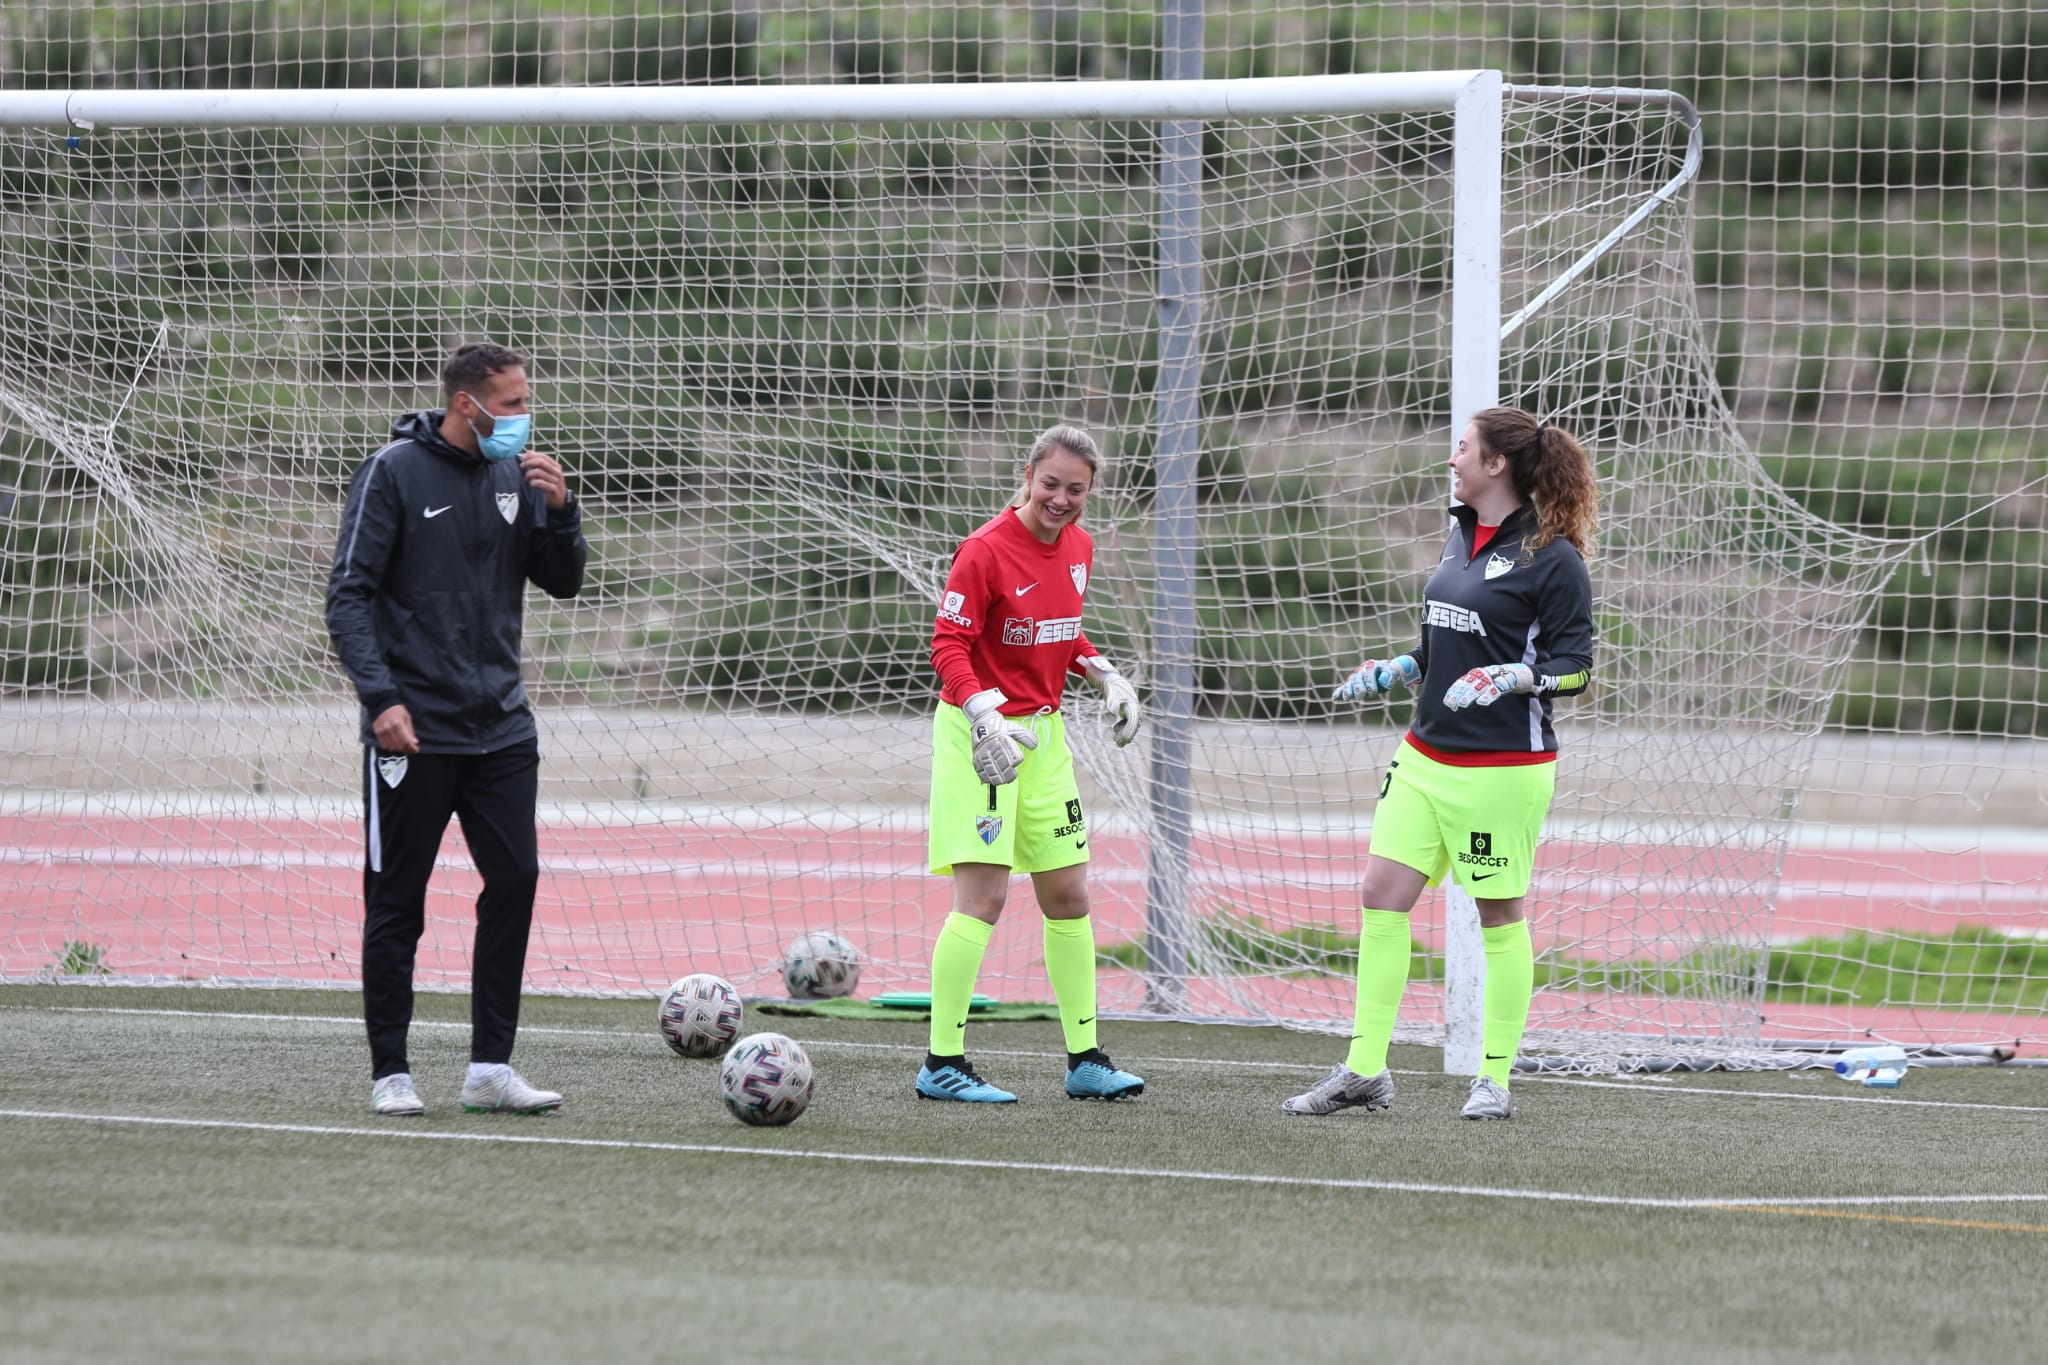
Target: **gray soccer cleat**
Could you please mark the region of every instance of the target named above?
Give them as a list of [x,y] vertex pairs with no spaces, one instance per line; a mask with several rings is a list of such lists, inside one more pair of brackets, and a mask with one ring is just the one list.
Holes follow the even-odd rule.
[[1283,1102],[1283,1112],[1296,1115],[1327,1115],[1343,1109],[1363,1106],[1368,1112],[1388,1109],[1393,1102],[1395,1091],[1390,1069],[1384,1069],[1371,1076],[1362,1076],[1340,1064],[1323,1080],[1307,1091]]
[[424,1115],[425,1107],[409,1073],[396,1073],[376,1080],[373,1085],[372,1101],[374,1111],[381,1116],[402,1116],[407,1117]]
[[1469,1120],[1505,1120],[1512,1117],[1512,1102],[1509,1090],[1488,1076],[1481,1075],[1474,1078],[1466,1101],[1459,1117]]
[[483,1075],[465,1080],[461,1093],[461,1104],[466,1113],[505,1112],[523,1114],[543,1114],[563,1104],[563,1095],[534,1087],[507,1064],[497,1064],[483,1069]]

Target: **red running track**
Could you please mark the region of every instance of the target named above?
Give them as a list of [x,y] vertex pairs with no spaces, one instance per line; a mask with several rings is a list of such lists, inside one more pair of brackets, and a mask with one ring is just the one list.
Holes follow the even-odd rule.
[[[534,988],[650,991],[687,970],[718,971],[751,995],[781,994],[774,966],[779,947],[805,928],[838,928],[856,939],[871,960],[860,993],[922,988],[930,933],[947,908],[948,882],[924,873],[921,832],[840,825],[752,825],[736,820],[686,825],[543,824],[543,882],[528,970]],[[97,944],[120,975],[354,984],[360,921],[360,827],[354,820],[182,816],[149,820],[20,815],[0,817],[0,879],[8,888],[0,942],[0,976],[19,978],[50,969],[72,939]],[[2031,936],[2048,930],[2045,854],[2023,849],[1967,851],[1790,849],[1772,906],[1765,906],[1768,867],[1759,853],[1722,847],[1554,841],[1541,852],[1533,910],[1538,947],[1586,957],[1677,957],[1706,941],[1790,940],[1848,932],[1946,933],[1968,923]],[[1348,927],[1364,845],[1350,836],[1263,833],[1195,839],[1195,901],[1204,911],[1254,916],[1270,928]],[[432,892],[418,971],[423,984],[463,985],[476,876],[452,827]],[[1316,1020],[1348,1018],[1350,985],[1315,976],[1197,983],[1196,1010]],[[1146,869],[1140,840],[1097,835],[1090,880],[1099,940],[1107,945],[1143,933]],[[1044,995],[1036,932],[1014,914],[996,933],[983,980],[1016,999]],[[1975,1039],[2040,1035],[2044,1021],[1908,1012],[1893,1021],[1925,1035],[1960,1025]],[[1891,1020],[1807,1009],[1769,1024],[1765,1032],[1832,1032]],[[1106,972],[1104,1009],[1137,1009],[1143,986],[1131,973]],[[1442,912],[1430,901],[1417,911],[1418,938],[1437,942]],[[1418,985],[1403,1014],[1427,1018],[1440,1004]],[[1715,1032],[1716,1020],[1663,1019],[1665,1027]],[[1549,1000],[1560,1019],[1584,1002]]]

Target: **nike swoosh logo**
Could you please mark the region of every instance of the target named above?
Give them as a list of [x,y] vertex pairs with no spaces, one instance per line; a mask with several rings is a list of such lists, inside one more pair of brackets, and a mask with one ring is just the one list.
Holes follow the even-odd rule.
[[1077,1025],[1084,1025],[1093,1021],[1097,1017],[1092,1015],[1085,1018],[1077,1020]]
[[431,519],[449,510],[452,505],[445,505],[439,508],[429,508],[424,511],[424,518]]
[[1505,1055],[1485,1054],[1485,1060],[1503,1060],[1507,1059]]
[[1035,581],[1033,583],[1025,586],[1013,589],[1015,596],[1020,597],[1026,594],[1037,586],[1039,582]]
[[1074,847],[1077,849],[1085,848],[1087,841],[1084,839],[1075,841]]
[[1500,874],[1497,873],[1489,873],[1487,874],[1474,874],[1472,879],[1475,881],[1485,880]]

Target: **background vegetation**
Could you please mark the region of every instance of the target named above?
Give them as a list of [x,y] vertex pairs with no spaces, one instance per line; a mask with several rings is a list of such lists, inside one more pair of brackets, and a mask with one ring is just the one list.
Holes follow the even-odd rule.
[[[1145,324],[1085,325],[1155,248],[1122,207],[1147,189],[1150,130],[1114,130],[1086,181],[1042,159],[1048,143],[992,126],[981,145],[820,139],[776,147],[743,131],[691,132],[594,149],[570,140],[492,151],[513,189],[503,229],[523,256],[560,263],[541,281],[447,280],[417,237],[417,207],[449,173],[426,138],[304,133],[62,137],[9,133],[0,144],[0,197],[72,204],[53,232],[0,232],[0,263],[29,312],[0,335],[0,374],[94,370],[102,380],[147,376],[158,331],[131,282],[138,263],[181,280],[179,328],[222,338],[206,375],[210,408],[132,414],[146,428],[303,404],[305,374],[346,418],[307,440],[295,476],[335,483],[454,337],[485,332],[546,354],[655,356],[717,403],[757,410],[762,440],[826,440],[823,458],[853,495],[884,498],[941,468],[1001,411],[1079,402],[1112,425],[1142,413],[1157,350]],[[1207,69],[1215,77],[1497,64],[1519,81],[1673,84],[1707,113],[1711,157],[1700,201],[1697,274],[1716,332],[1723,389],[1776,477],[1824,518],[1888,534],[1937,533],[1887,590],[1833,720],[1850,728],[2048,735],[2041,641],[2048,499],[2024,496],[1969,514],[2040,473],[2031,441],[2048,375],[2038,300],[2048,297],[2048,12],[2019,0],[1886,5],[1283,4],[1235,0],[1210,6]],[[224,89],[1156,76],[1156,5],[853,4],[814,9],[719,0],[642,4],[214,0],[208,3],[28,6],[0,19],[0,86]],[[1374,547],[1357,546],[1355,577],[1299,563],[1288,542],[1343,534],[1333,525],[1248,526],[1238,495],[1260,477],[1237,425],[1276,401],[1336,412],[1388,403],[1433,416],[1436,357],[1405,354],[1402,337],[1335,335],[1303,307],[1217,323],[1209,357],[1205,515],[1274,541],[1210,551],[1203,612],[1258,628],[1220,636],[1199,677],[1222,708],[1254,695],[1307,699],[1323,681],[1298,644],[1338,611],[1399,609],[1370,599]],[[67,476],[29,459],[34,440],[15,424],[0,435],[0,650],[0,687],[77,687],[92,669],[65,597],[122,552],[107,532],[65,517]],[[1071,185],[1072,203],[1044,239],[1065,334],[1019,335],[1000,267],[1006,228],[963,221],[903,224],[882,255],[839,256],[843,210],[884,186],[931,194],[962,173],[966,155],[1025,185]],[[742,605],[672,662],[674,685],[747,691],[730,650],[788,641],[829,614],[858,645],[904,629],[901,580],[816,564],[782,603]],[[725,476],[708,439],[682,467],[653,455],[692,413],[670,393],[601,413],[570,400],[590,374],[548,374],[584,440],[626,453],[601,476],[613,495],[716,489]],[[1320,226],[1311,297],[1393,268],[1426,282],[1443,261],[1388,258],[1404,244]],[[306,356],[251,358],[233,347],[256,314],[296,307],[326,289]],[[1273,244],[1219,231],[1208,250],[1219,290],[1259,288]],[[711,170],[727,201],[687,216],[646,193],[682,167]],[[875,441],[861,413],[896,405],[930,414],[909,441]],[[895,667],[876,651],[817,661],[821,683],[852,667]],[[766,239],[805,259],[802,271],[745,249]],[[1342,211],[1303,195],[1297,219]]]

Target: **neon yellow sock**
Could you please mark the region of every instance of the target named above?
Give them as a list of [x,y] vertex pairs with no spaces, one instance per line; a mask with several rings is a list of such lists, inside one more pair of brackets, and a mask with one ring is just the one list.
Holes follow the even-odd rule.
[[993,926],[957,911],[949,914],[933,947],[931,979],[930,1053],[944,1058],[964,1055],[964,1029],[978,975]]
[[1068,1052],[1084,1052],[1097,1046],[1095,944],[1090,917],[1084,916],[1074,919],[1044,919],[1044,963],[1057,1000]]
[[1410,923],[1408,914],[1370,909],[1362,909],[1354,1031],[1345,1065],[1359,1075],[1371,1076],[1386,1068],[1388,1047],[1408,975],[1411,954]]
[[1486,965],[1484,993],[1482,1073],[1507,1088],[1533,997],[1533,947],[1526,920],[1494,927],[1482,927]]

